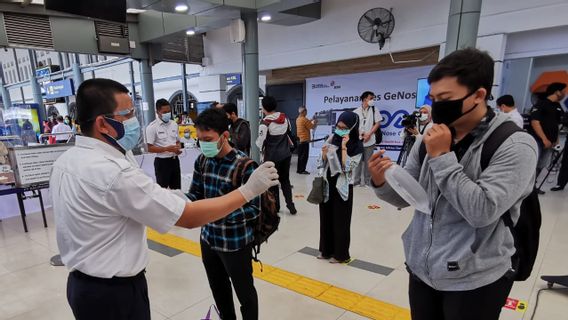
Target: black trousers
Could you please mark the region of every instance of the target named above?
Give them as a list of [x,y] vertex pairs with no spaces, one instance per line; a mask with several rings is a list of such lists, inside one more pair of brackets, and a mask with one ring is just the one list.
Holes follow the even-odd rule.
[[205,242],[201,240],[201,247],[202,259],[215,302],[221,314],[222,320],[236,320],[231,283],[232,282],[236,294],[242,307],[240,308],[243,320],[258,320],[258,298],[253,279],[252,272],[252,246],[248,246],[241,250],[234,252],[223,252],[214,250]]
[[[288,208],[294,206],[291,187],[289,176],[290,166],[291,160],[291,156],[282,160],[275,162],[275,167],[278,171],[280,187],[281,187]],[[276,207],[279,211],[280,207],[279,186],[276,186],[269,189],[275,197],[276,203]]]
[[329,201],[319,205],[320,221],[320,235],[319,250],[324,257],[332,257],[340,261],[344,261],[350,259],[349,249],[350,243],[350,231],[353,203],[353,185],[349,185],[349,197],[347,201],[343,200],[337,190],[336,185],[338,175],[330,177],[328,173],[329,193]]
[[305,171],[306,171],[306,166],[308,161],[309,155],[309,142],[300,142],[298,146],[298,158],[297,169],[297,173],[301,173]]
[[179,158],[177,156],[170,158],[155,158],[154,164],[155,170],[156,180],[159,185],[164,188],[168,188],[174,190],[181,189],[181,174]]
[[409,294],[412,320],[419,320],[498,320],[501,310],[504,305],[513,285],[513,280],[505,276],[493,283],[477,289],[468,291],[439,291],[434,289],[427,285],[414,275],[410,274],[409,289]]
[[150,308],[146,278],[145,279],[144,271],[133,277],[125,278],[117,278],[105,279],[92,277],[76,271],[69,273],[67,285],[67,298],[74,315],[77,320],[151,320]]
[[568,144],[568,138],[567,138],[564,146],[562,158],[561,167],[558,176],[557,185],[565,188],[568,183],[568,148],[567,150]]

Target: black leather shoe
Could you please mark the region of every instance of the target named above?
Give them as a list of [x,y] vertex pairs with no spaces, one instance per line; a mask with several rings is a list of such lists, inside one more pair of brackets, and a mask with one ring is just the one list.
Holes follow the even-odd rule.
[[300,172],[299,174],[305,175],[309,175],[310,173],[306,171],[302,171],[304,172]]
[[540,195],[544,195],[545,193],[545,191],[543,191],[539,189],[538,191],[537,189],[537,193]]
[[294,204],[290,205],[292,206],[287,206],[288,210],[289,208],[290,214],[295,215],[297,214],[297,211]]
[[564,190],[564,187],[558,186],[554,186],[556,187],[551,188],[551,191],[560,191]]

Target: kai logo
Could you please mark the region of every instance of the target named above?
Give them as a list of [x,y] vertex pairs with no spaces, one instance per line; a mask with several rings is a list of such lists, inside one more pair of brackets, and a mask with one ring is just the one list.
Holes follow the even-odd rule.
[[314,89],[324,89],[328,88],[337,89],[341,89],[341,86],[337,84],[333,79],[329,84],[325,83],[322,83],[312,84],[311,88]]

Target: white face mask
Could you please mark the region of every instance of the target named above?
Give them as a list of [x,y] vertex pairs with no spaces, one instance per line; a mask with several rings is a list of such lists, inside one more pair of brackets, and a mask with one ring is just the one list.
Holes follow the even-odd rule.
[[371,100],[368,102],[368,106],[373,107],[375,105],[375,101],[374,100]]
[[420,119],[420,121],[425,122],[423,121],[427,121],[429,117],[428,114],[421,114]]

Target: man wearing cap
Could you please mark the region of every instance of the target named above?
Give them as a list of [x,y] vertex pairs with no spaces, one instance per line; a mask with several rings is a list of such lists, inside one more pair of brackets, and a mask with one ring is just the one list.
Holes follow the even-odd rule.
[[[559,102],[563,100],[565,96],[564,90],[566,89],[566,84],[562,83],[552,83],[547,88],[545,94],[545,99],[540,100],[531,108],[530,115],[531,121],[530,132],[535,138],[539,146],[540,155],[537,167],[537,178],[540,173],[549,163],[553,148],[559,141],[559,127],[561,123],[561,119],[564,112]],[[540,191],[541,194],[545,193]]]

